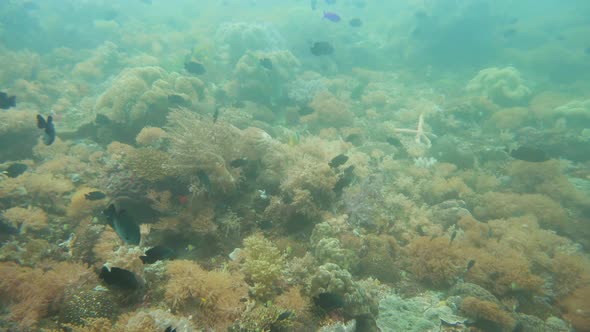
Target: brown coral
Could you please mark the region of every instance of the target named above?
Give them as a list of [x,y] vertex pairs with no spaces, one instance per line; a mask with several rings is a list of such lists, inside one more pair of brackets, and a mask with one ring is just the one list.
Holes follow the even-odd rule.
[[461,305],[461,311],[468,317],[478,321],[483,320],[496,324],[502,328],[508,330],[512,330],[516,323],[515,319],[508,313],[503,310],[497,303],[481,300],[474,297],[465,297]]
[[248,293],[247,287],[240,274],[231,274],[227,271],[207,271],[196,263],[186,260],[177,260],[168,263],[166,270],[169,279],[165,287],[165,298],[175,311],[192,313],[197,308],[198,321],[205,322],[207,326],[222,330],[237,318],[243,309],[243,303],[241,299],[246,297]]
[[83,275],[88,275],[90,271],[85,266],[73,263],[63,262],[48,264],[49,269],[38,267],[35,268],[23,267],[11,262],[2,262],[0,265],[0,299],[10,306],[10,320],[17,321],[22,329],[25,330],[34,326],[49,313],[49,306],[59,300],[65,288],[79,280]]
[[9,208],[8,210],[3,211],[2,216],[8,221],[16,228],[20,228],[20,233],[26,233],[27,230],[38,231],[45,229],[48,225],[48,219],[47,215],[41,208],[28,206],[28,208],[16,207]]
[[418,279],[432,284],[437,287],[447,286],[453,284],[461,271],[460,267],[462,259],[455,246],[451,245],[448,237],[441,237],[432,239],[428,237],[418,237],[411,242],[405,247],[408,264],[408,268]]

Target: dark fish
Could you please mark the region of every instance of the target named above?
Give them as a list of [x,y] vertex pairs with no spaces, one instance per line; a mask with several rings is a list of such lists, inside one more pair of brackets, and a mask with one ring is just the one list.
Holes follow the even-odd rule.
[[332,159],[329,163],[329,166],[332,168],[336,168],[346,163],[349,158],[349,157],[343,154],[340,154]]
[[517,32],[518,31],[514,28],[509,28],[503,32],[503,37],[506,38],[511,38],[515,36],[516,36]]
[[353,182],[354,178],[354,165],[350,165],[352,166],[347,167],[340,176],[339,179],[334,186],[333,190],[338,196],[342,194],[344,188],[348,186]]
[[314,303],[319,307],[326,311],[331,311],[335,309],[343,308],[345,304],[344,298],[340,295],[335,293],[331,293],[325,292],[327,293],[320,293],[317,297],[313,298]]
[[211,192],[212,190],[212,185],[209,177],[203,170],[199,170],[196,175],[200,182],[206,190],[207,192]]
[[529,162],[543,162],[547,161],[551,159],[543,150],[537,148],[522,146],[514,150],[510,151],[510,156],[516,159]]
[[237,158],[239,159],[235,159],[230,162],[230,166],[234,168],[242,167],[248,164],[248,159],[246,158]]
[[422,225],[418,225],[416,228],[416,233],[417,231],[418,235],[422,236],[426,236],[427,234],[424,230]]
[[125,210],[117,211],[114,204],[110,204],[107,209],[102,212],[106,217],[108,223],[125,243],[130,244],[138,245],[141,237],[139,225],[127,214]]
[[0,109],[8,109],[16,106],[16,96],[8,96],[8,94],[4,92],[0,92]]
[[102,114],[97,114],[95,120],[95,124],[100,125],[104,125],[104,126],[112,124],[112,120],[106,116]]
[[386,138],[387,143],[394,146],[398,148],[402,148],[404,147],[399,138],[392,136],[390,136]]
[[291,311],[285,311],[278,315],[276,321],[281,321],[287,319],[292,316],[293,316],[293,312]]
[[105,193],[98,191],[93,191],[86,194],[85,195],[85,199],[88,200],[92,201],[99,200],[103,199],[107,197]]
[[29,167],[25,164],[21,163],[13,163],[4,170],[4,174],[9,177],[11,178],[15,178],[24,173],[28,168]]
[[363,82],[358,85],[351,91],[350,96],[351,99],[358,100],[361,98],[364,93],[365,90],[368,85],[368,82]]
[[55,140],[55,128],[53,123],[53,119],[51,115],[48,116],[46,121],[41,115],[37,115],[37,127],[40,129],[44,129],[44,133],[43,141],[45,145],[51,145]]
[[362,25],[362,21],[358,18],[354,18],[349,21],[349,25],[352,27],[361,27]]
[[315,42],[311,48],[310,49],[311,53],[316,56],[330,55],[333,54],[334,50],[333,46],[329,43],[325,41],[321,41],[319,42]]
[[450,240],[449,244],[453,244],[452,243],[455,238],[457,234],[457,232],[458,231],[454,230],[451,235],[450,238]]
[[192,58],[186,60],[184,64],[184,67],[186,71],[192,74],[199,75],[203,75],[206,71],[205,66],[193,57],[190,57]]
[[189,101],[181,95],[177,94],[172,94],[167,96],[168,102],[173,106],[188,106],[190,105],[190,101]]
[[218,106],[214,111],[213,116],[213,123],[216,123],[218,119],[220,111]]
[[332,22],[339,22],[341,19],[339,15],[335,13],[332,12],[328,12],[324,11],[323,16],[323,18],[328,20]]
[[133,272],[126,270],[121,268],[113,267],[109,270],[106,266],[103,266],[100,272],[99,276],[107,285],[112,286],[123,289],[134,290],[138,288],[139,284]]
[[262,58],[258,60],[261,66],[269,70],[271,70],[273,69],[273,65],[271,60],[268,58]]
[[173,250],[167,247],[158,245],[154,247],[147,250],[144,256],[139,257],[144,264],[152,264],[159,260],[172,259],[174,258],[175,254]]
[[176,328],[171,327],[173,326],[168,326],[165,330],[164,332],[176,332]]
[[475,263],[475,259],[470,259],[466,267],[466,271],[464,272],[469,272],[472,267],[473,267]]
[[428,17],[428,15],[425,11],[421,10],[414,12],[414,16],[418,19],[424,19]]
[[308,115],[314,112],[315,110],[311,107],[307,105],[300,107],[298,111],[299,115],[303,116]]

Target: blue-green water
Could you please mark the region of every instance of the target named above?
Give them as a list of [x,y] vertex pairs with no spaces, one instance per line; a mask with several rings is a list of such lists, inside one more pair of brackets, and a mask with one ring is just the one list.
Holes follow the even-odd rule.
[[0,275],[0,330],[16,331],[590,331],[590,107],[590,4],[586,1],[379,1],[375,0],[247,1],[130,0],[126,1],[6,0],[0,2]]

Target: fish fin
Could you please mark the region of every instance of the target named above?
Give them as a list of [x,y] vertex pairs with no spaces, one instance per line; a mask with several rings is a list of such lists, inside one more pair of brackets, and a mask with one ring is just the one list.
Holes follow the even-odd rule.
[[47,120],[46,125],[49,126],[53,124],[53,119],[52,115],[49,115],[47,118]]
[[42,115],[38,114],[37,117],[37,127],[40,129],[46,128],[47,124],[45,120]]

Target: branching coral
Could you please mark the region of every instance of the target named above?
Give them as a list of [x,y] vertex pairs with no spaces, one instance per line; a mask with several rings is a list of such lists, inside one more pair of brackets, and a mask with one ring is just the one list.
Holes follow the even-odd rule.
[[44,229],[48,227],[48,217],[46,213],[41,209],[37,207],[30,207],[26,208],[18,207],[13,207],[1,212],[4,219],[11,223],[13,227],[20,229],[20,232],[24,234],[29,230],[35,231],[39,231]]
[[512,330],[516,323],[515,319],[510,314],[503,310],[497,303],[481,300],[474,297],[466,297],[461,304],[461,312],[467,316],[477,321],[484,320],[497,325],[506,330]]
[[316,94],[310,105],[314,112],[301,118],[301,122],[311,125],[314,129],[318,130],[322,128],[326,128],[333,127],[338,128],[352,125],[354,119],[354,115],[346,104],[330,93],[326,91],[319,92],[321,93]]
[[227,271],[207,271],[194,262],[183,260],[177,260],[168,263],[166,269],[169,279],[165,287],[165,299],[175,311],[191,313],[198,307],[198,320],[203,322],[210,327],[221,330],[230,325],[238,316],[243,309],[242,299],[247,296],[248,290],[240,274],[231,274]]
[[180,175],[186,181],[191,181],[199,171],[206,173],[213,185],[213,190],[228,190],[233,189],[236,180],[228,168],[230,161],[243,157],[240,153],[240,143],[241,131],[225,122],[212,124],[210,120],[201,119],[198,115],[185,109],[172,111],[169,115],[166,129],[171,143],[170,152],[171,157],[164,167],[168,168]]
[[416,277],[419,280],[427,282],[437,287],[447,286],[453,284],[461,271],[462,263],[461,265],[462,258],[457,248],[450,243],[448,237],[440,237],[432,239],[428,237],[418,237],[408,244],[405,248],[407,254],[408,268]]
[[468,84],[466,88],[467,91],[482,93],[495,102],[502,105],[512,105],[522,103],[531,95],[531,91],[524,83],[519,73],[515,68],[511,67],[499,68],[494,67],[481,70]]
[[157,182],[162,180],[171,175],[169,168],[165,168],[164,166],[170,159],[170,155],[163,151],[148,147],[149,148],[139,148],[131,151],[125,160],[125,164],[131,169],[136,176],[149,182]]
[[84,266],[78,264],[63,262],[50,264],[51,269],[45,269],[41,267],[31,268],[23,267],[11,262],[2,262],[0,265],[0,292],[2,301],[8,304],[10,309],[10,320],[17,321],[20,327],[24,330],[34,327],[38,322],[48,314],[50,305],[54,304],[54,301],[59,300],[65,288],[79,280],[82,276],[87,275],[90,271]]
[[474,215],[483,220],[497,219],[529,214],[533,215],[538,219],[541,226],[548,229],[557,230],[561,229],[567,223],[567,213],[559,204],[548,197],[540,194],[522,194],[493,192],[489,192],[482,195],[474,209]]
[[244,248],[243,252],[244,258],[243,269],[247,279],[251,287],[251,291],[258,299],[269,299],[278,293],[280,283],[284,279],[283,274],[285,266],[285,259],[283,255],[273,243],[259,234],[255,234],[244,239]]

